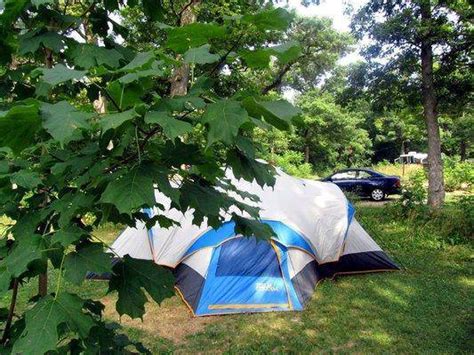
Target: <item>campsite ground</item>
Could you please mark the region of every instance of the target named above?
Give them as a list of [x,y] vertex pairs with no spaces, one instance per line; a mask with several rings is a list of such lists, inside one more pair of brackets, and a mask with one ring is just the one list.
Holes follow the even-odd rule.
[[[102,282],[85,282],[79,291],[86,296],[101,297],[106,306],[106,317],[110,320],[120,321],[127,333],[133,338],[142,341],[155,353],[161,351],[179,351],[227,352],[254,351],[266,352],[277,351],[312,351],[375,353],[386,352],[409,353],[417,352],[436,353],[472,352],[474,348],[473,334],[474,294],[473,246],[472,239],[447,240],[438,225],[429,222],[421,224],[409,219],[395,218],[389,205],[367,206],[362,203],[357,206],[358,219],[380,245],[404,268],[399,272],[342,277],[332,281],[325,281],[319,284],[304,312],[275,313],[195,318],[191,317],[186,307],[177,296],[167,300],[160,306],[149,302],[143,322],[124,317],[120,320],[114,311],[115,295],[106,295],[106,284]],[[19,307],[26,307],[27,299],[35,294],[36,284],[28,284],[21,288]],[[108,226],[96,231],[101,239],[112,241],[118,231],[117,227]],[[51,289],[53,289],[57,275],[52,270],[49,275]],[[0,301],[0,306],[6,306],[6,298]]]

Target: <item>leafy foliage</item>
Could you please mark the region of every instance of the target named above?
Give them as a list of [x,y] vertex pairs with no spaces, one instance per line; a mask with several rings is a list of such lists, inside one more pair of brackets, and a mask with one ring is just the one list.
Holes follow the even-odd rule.
[[56,349],[56,345],[62,335],[69,331],[75,332],[81,337],[86,338],[94,324],[91,316],[82,312],[84,301],[75,295],[67,293],[63,293],[55,297],[48,295],[37,302],[35,306],[30,310],[26,312],[25,319],[25,328],[20,337],[15,343],[12,351],[15,353],[34,354],[41,353]]
[[118,292],[117,310],[120,315],[126,314],[133,318],[141,318],[145,312],[144,305],[147,300],[146,296],[142,288],[145,289],[154,300],[159,303],[166,298],[174,295],[174,279],[170,271],[165,268],[143,260],[135,259],[125,256],[121,262],[114,266],[114,275],[111,280],[109,286],[109,292],[116,291]]
[[[252,199],[223,178],[223,168],[233,168],[238,177],[268,185],[274,184],[273,167],[257,161],[251,136],[256,127],[288,128],[299,111],[285,101],[262,95],[261,89],[238,84],[231,92],[222,91],[223,69],[244,62],[247,48],[269,48],[270,41],[283,37],[294,16],[281,8],[229,5],[238,16],[201,19],[215,4],[190,4],[198,19],[187,24],[181,17],[191,16],[185,3],[180,13],[169,3],[149,1],[7,1],[0,17],[0,90],[2,94],[0,118],[0,214],[12,220],[0,238],[0,293],[45,273],[48,267],[57,269],[56,289],[44,291],[32,299],[30,308],[5,329],[5,349],[14,353],[77,352],[121,352],[126,346],[144,352],[142,345],[128,341],[115,342],[115,327],[106,324],[101,318],[103,307],[100,302],[83,299],[67,291],[67,284],[81,285],[88,271],[110,274],[109,292],[118,292],[117,313],[135,318],[143,316],[148,295],[158,303],[173,294],[173,277],[170,271],[149,261],[124,256],[113,266],[106,245],[92,237],[92,229],[104,223],[118,223],[134,226],[136,218],[168,227],[175,222],[158,213],[153,219],[141,213],[143,208],[164,209],[155,201],[155,188],[169,197],[173,207],[183,211],[194,208],[194,223],[200,223],[206,218],[209,224],[216,227],[224,221],[222,213],[236,207],[249,219],[233,214],[236,231],[268,237],[272,229],[259,223],[258,210],[230,196],[237,195]],[[112,19],[114,10],[124,15],[135,12],[145,14],[147,26],[157,32],[150,43],[135,41],[129,30]],[[294,42],[278,43],[265,51],[285,64],[299,56],[299,44]],[[178,95],[173,88],[180,83],[184,87]],[[235,72],[254,71],[250,65]]]

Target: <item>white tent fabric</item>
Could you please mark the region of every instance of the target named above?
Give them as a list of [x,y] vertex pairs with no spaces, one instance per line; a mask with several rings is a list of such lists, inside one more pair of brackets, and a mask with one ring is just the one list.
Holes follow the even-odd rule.
[[[350,245],[345,248],[346,252],[358,248],[358,244],[368,237],[370,242],[374,243],[358,223],[350,223],[348,202],[341,190],[335,184],[295,178],[277,169],[276,182],[273,188],[268,186],[262,187],[255,182],[249,182],[242,179],[237,180],[229,169],[226,173],[226,177],[231,180],[238,189],[258,196],[261,202],[255,203],[241,198],[235,194],[231,196],[237,199],[260,208],[260,219],[265,220],[273,220],[282,222],[301,234],[310,244],[314,252],[318,264],[337,261],[344,251],[345,240],[347,235],[352,235]],[[120,256],[128,254],[132,257],[143,259],[152,259],[158,264],[175,267],[181,262],[187,250],[202,234],[211,229],[205,221],[199,226],[193,225],[192,220],[193,210],[188,210],[185,214],[170,207],[170,200],[157,190],[156,195],[157,202],[165,206],[165,212],[159,211],[167,217],[180,222],[180,226],[166,229],[155,226],[148,232],[142,222],[137,222],[136,228],[127,228],[112,245],[113,251]],[[240,210],[236,209],[230,212],[241,214]],[[230,219],[230,215],[223,218]]]

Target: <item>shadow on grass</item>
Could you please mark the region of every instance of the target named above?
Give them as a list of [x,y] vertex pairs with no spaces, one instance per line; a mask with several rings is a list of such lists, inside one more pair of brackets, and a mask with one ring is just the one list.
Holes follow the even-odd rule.
[[217,323],[211,324],[202,332],[189,336],[183,350],[190,351],[227,351],[231,352],[252,351],[270,352],[274,351],[315,352],[422,352],[435,353],[472,352],[474,348],[472,338],[474,301],[473,292],[472,245],[444,246],[433,242],[427,234],[435,231],[421,231],[384,215],[383,209],[376,208],[363,211],[361,218],[367,222],[365,226],[378,242],[404,266],[406,270],[399,272],[340,277],[334,281],[324,281],[317,288],[313,297],[304,312],[225,316]]
[[355,276],[340,278],[335,281],[324,281],[319,287],[303,313],[282,313],[243,315],[227,317],[220,322],[208,326],[205,331],[189,337],[185,349],[201,351],[224,350],[233,352],[248,351],[272,352],[291,351],[299,352],[316,351],[342,352],[346,351],[369,352],[455,352],[472,350],[470,339],[472,328],[472,319],[466,307],[472,298],[458,275],[427,275],[421,278],[417,275],[405,272],[379,275]]

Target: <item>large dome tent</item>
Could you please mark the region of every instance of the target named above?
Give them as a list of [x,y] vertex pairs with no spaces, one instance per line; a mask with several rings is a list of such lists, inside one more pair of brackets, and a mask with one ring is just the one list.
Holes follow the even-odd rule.
[[[211,228],[205,220],[198,226],[193,224],[193,209],[183,213],[171,207],[171,201],[159,191],[155,193],[157,202],[165,208],[164,216],[179,222],[179,226],[162,228],[157,225],[148,230],[142,221],[122,232],[111,247],[116,255],[151,260],[158,264],[172,268],[176,278],[176,289],[195,316],[251,312],[302,310],[320,280],[342,274],[397,270],[398,266],[387,256],[356,220],[355,211],[340,189],[335,184],[295,178],[276,168],[276,180],[273,188],[233,177],[232,170],[226,170],[226,177],[240,190],[258,196],[259,202],[240,199],[244,202],[259,207],[261,221],[271,226],[276,235],[269,240],[235,234],[234,222],[230,220],[231,213],[243,214],[236,208],[223,218],[228,221],[216,229]],[[150,217],[159,211],[146,208],[146,212]],[[237,193],[234,198],[239,199]]]

